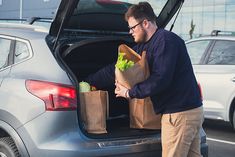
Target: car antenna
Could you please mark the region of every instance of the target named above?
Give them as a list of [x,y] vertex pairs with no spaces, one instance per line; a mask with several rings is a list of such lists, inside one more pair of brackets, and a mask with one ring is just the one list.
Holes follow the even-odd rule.
[[177,18],[181,9],[183,5],[184,1],[182,1],[179,8],[175,18],[170,28],[170,30],[171,32],[173,28]]

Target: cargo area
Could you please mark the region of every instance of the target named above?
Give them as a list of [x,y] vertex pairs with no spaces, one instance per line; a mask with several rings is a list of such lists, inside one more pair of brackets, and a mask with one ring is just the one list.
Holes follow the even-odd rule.
[[[134,45],[130,42],[125,41],[121,39],[109,38],[103,38],[99,39],[95,39],[83,40],[83,41],[70,44],[60,53],[63,59],[63,60],[73,73],[76,77],[77,81],[80,82],[84,80],[87,76],[96,72],[102,68],[112,63],[116,62],[118,53],[118,46],[123,43],[129,46]],[[116,98],[114,91],[115,87],[114,84],[107,86],[98,90],[103,90],[108,91],[109,97],[109,116],[106,121],[107,131],[109,133],[101,134],[87,134],[90,136],[96,138],[105,138],[110,137],[115,138],[119,137],[132,136],[137,136],[156,133],[160,133],[160,130],[136,129],[130,128],[129,123],[129,110],[128,101],[123,98]]]

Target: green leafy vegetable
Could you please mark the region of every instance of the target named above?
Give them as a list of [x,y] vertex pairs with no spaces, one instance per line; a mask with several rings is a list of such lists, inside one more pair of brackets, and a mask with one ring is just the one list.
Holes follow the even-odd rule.
[[115,67],[122,71],[124,71],[129,68],[133,66],[134,64],[134,62],[133,61],[129,61],[126,59],[124,59],[124,57],[125,53],[119,52],[118,57],[117,63],[116,63]]
[[78,91],[83,92],[89,92],[91,88],[89,84],[89,83],[83,81],[79,83],[79,88],[80,90]]

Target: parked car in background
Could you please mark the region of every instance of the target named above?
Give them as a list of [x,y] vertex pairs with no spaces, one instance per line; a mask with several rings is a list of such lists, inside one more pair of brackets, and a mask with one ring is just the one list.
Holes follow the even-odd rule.
[[[109,95],[109,117],[106,122],[106,128],[108,133],[100,134],[96,134],[88,133],[81,119],[81,114],[78,88],[79,83],[83,78],[105,66],[114,62],[117,58],[117,49],[119,45],[124,43],[130,46],[134,44],[132,37],[130,36],[127,24],[124,20],[124,13],[131,4],[119,1],[93,0],[88,1],[86,0],[62,0],[56,16],[51,25],[49,33],[47,28],[28,24],[0,24],[0,118],[0,156],[9,157],[75,157],[79,156],[84,157],[112,156],[121,157],[154,157],[161,156],[161,130],[133,129],[129,127],[129,109],[127,100],[116,98],[114,92],[115,85],[107,88]],[[167,0],[165,6],[159,16],[160,20],[159,26],[164,27],[174,15],[184,0]],[[201,128],[201,152],[204,157],[208,157],[208,149],[205,132]]]
[[24,19],[12,19],[14,18],[8,19],[0,19],[0,23],[12,23],[27,24],[39,26],[42,26],[49,29],[53,19],[52,18],[36,17],[30,17],[32,18]]
[[49,29],[53,19],[51,18],[37,17],[31,17],[28,21],[29,24],[34,25],[41,26],[45,27]]
[[186,41],[187,48],[189,53],[198,82],[200,83],[203,95],[203,102],[205,114],[205,118],[211,119],[222,120],[228,122],[230,122],[235,130],[235,32],[225,32],[217,30],[213,30],[210,36],[206,36]]
[[2,18],[1,20],[0,18],[0,23],[28,23],[27,20],[28,19],[12,19],[14,18],[8,19]]

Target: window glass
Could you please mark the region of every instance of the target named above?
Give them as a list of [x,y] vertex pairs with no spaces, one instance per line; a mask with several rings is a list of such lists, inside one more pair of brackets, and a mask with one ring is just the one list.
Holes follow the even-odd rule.
[[235,5],[235,1],[233,0],[227,0],[227,4],[231,5]]
[[225,24],[226,26],[225,21],[224,19],[227,17],[225,17],[225,13],[223,12],[217,12],[213,15],[215,15],[214,26],[214,30],[225,30]]
[[7,66],[8,61],[8,57],[10,50],[10,48],[11,40],[0,38],[0,49],[1,47],[0,54],[0,68],[3,68]]
[[234,12],[234,9],[235,5],[226,5],[226,11],[229,12]]
[[[184,17],[182,20],[182,24],[180,26],[182,30],[189,30],[190,30],[192,17],[191,14],[192,13],[186,13],[185,12]],[[187,35],[186,33],[182,35],[185,37],[183,38],[189,39],[189,36],[188,31],[187,31]]]
[[[226,14],[226,26],[225,24],[226,30],[231,30],[229,31],[234,30],[235,16],[235,12],[228,12]],[[235,9],[233,10],[235,11]]]
[[227,0],[214,0],[214,4],[217,5],[224,5],[225,4]]
[[201,41],[197,41],[191,42],[186,44],[187,48],[192,64],[199,64],[200,60],[201,60],[202,56],[204,53],[206,49],[207,48],[210,41],[208,40],[203,40]]
[[214,31],[214,14],[209,12],[205,12],[203,15],[203,32],[201,33],[206,34],[210,34],[213,29]]
[[203,3],[205,6],[212,5],[214,4],[214,0],[204,0]]
[[197,6],[193,7],[193,13],[202,13],[203,9],[203,8],[204,7],[200,6],[195,7]]
[[192,1],[192,5],[198,7],[198,6],[202,6],[203,2],[202,0],[197,0],[195,1],[196,0]]
[[201,32],[202,34],[203,27],[202,29],[203,20],[203,16],[201,12],[196,12],[198,13],[194,13],[193,16],[193,17],[190,23],[190,27],[189,31],[192,31],[192,36],[193,38],[199,36],[200,36]]
[[216,42],[213,48],[210,56],[208,60],[208,64],[219,64],[230,65],[234,65],[235,63],[235,42],[233,41],[216,41]]
[[27,44],[23,42],[17,41],[16,42],[15,53],[14,62],[16,63],[28,57],[30,53],[29,54],[29,50]]
[[185,1],[184,4],[185,8],[186,7],[192,6],[192,1],[188,0],[190,1]]

